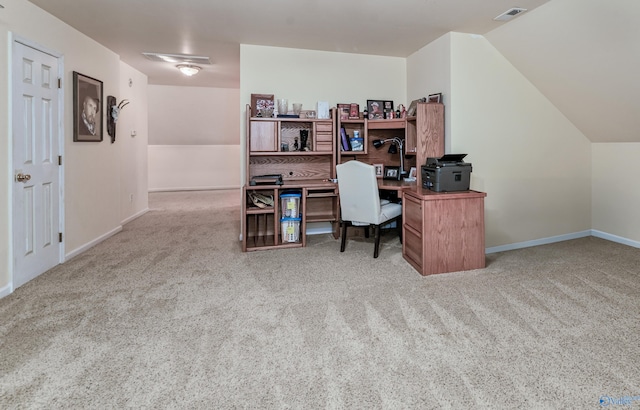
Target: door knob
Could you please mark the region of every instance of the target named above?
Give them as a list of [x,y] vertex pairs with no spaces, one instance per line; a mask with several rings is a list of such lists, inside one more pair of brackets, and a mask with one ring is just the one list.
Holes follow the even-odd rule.
[[19,182],[26,182],[30,180],[31,176],[32,175],[19,173],[16,176],[16,181]]

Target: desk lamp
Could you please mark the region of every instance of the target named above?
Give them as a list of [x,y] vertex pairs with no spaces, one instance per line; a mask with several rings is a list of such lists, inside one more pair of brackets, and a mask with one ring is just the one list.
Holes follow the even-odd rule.
[[392,137],[394,138],[383,139],[385,140],[379,139],[373,140],[372,145],[377,149],[383,146],[386,142],[390,142],[391,144],[389,147],[388,153],[393,154],[397,153],[396,145],[398,146],[400,153],[400,176],[403,177],[407,175],[407,173],[404,168],[404,143],[402,139],[398,137]]

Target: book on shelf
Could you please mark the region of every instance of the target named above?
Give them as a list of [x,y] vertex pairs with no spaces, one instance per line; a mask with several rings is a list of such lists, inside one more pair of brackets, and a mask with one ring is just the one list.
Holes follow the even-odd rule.
[[351,145],[348,136],[344,127],[341,127],[340,133],[341,135],[341,142],[342,150],[345,151],[351,151]]

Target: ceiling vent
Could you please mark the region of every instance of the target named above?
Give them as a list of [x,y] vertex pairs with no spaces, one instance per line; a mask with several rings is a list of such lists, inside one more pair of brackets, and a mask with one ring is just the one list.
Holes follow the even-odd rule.
[[148,59],[153,61],[164,62],[179,64],[181,63],[188,64],[211,65],[212,63],[209,57],[203,56],[199,56],[183,54],[171,54],[161,53],[143,52],[142,54]]
[[528,10],[527,9],[521,8],[512,8],[494,18],[494,20],[499,21],[507,21],[524,12]]

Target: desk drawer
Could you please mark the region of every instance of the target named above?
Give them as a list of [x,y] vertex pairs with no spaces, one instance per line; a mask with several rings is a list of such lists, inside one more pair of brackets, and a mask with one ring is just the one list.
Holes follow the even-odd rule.
[[316,140],[319,142],[327,142],[331,143],[333,140],[333,134],[330,132],[318,132],[316,135]]
[[333,123],[331,122],[317,122],[316,125],[316,132],[332,132],[333,127]]
[[422,274],[423,249],[422,236],[410,228],[405,226],[403,229],[403,255],[411,264],[417,270]]
[[403,212],[403,223],[412,228],[416,231],[422,232],[422,202],[408,195],[404,195],[403,200],[404,207]]

